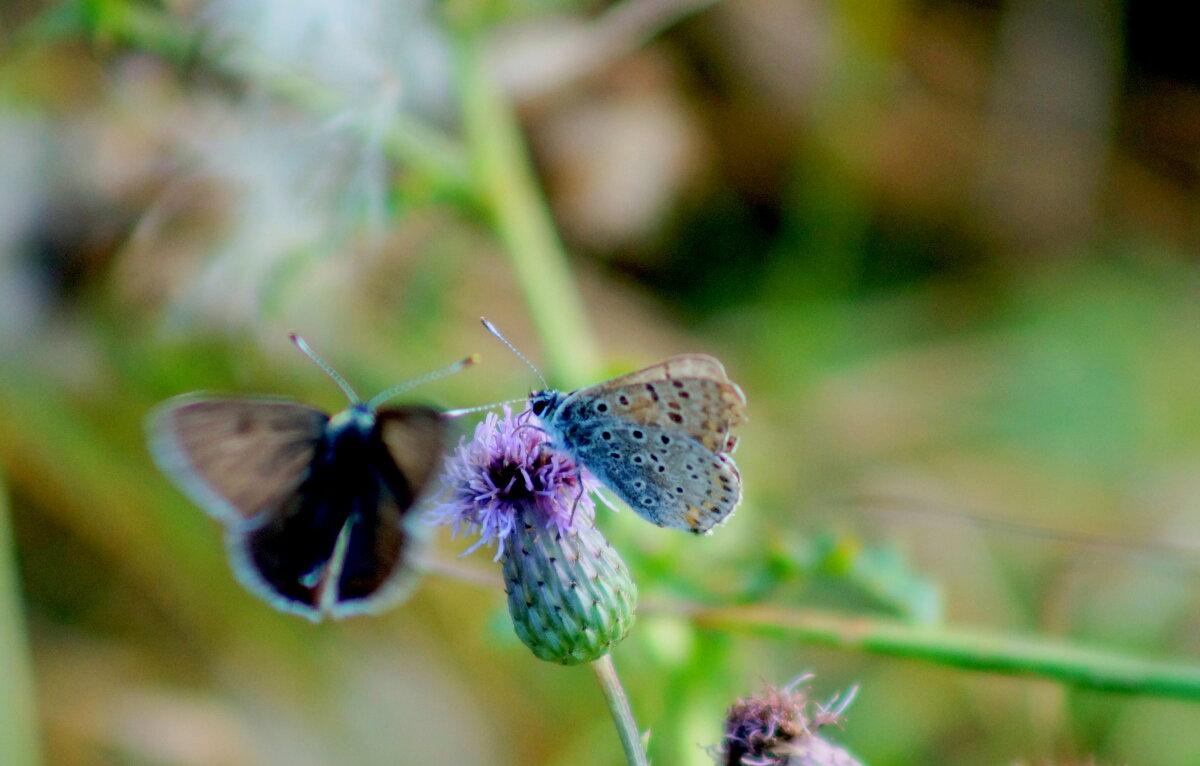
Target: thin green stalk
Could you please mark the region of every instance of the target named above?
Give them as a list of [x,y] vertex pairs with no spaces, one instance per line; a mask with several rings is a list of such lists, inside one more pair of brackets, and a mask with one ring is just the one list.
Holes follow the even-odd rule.
[[30,651],[26,641],[25,625],[21,608],[14,548],[10,527],[6,488],[0,480],[0,666],[3,670],[0,674],[0,764],[7,766],[36,766],[41,762],[41,758]]
[[603,691],[624,749],[627,761],[630,766],[649,766],[649,762],[645,751],[640,732],[635,721],[629,702],[615,669],[610,653],[591,663]]
[[509,256],[535,326],[543,342],[549,377],[560,384],[579,385],[595,378],[597,353],[581,300],[551,214],[538,187],[516,117],[488,76],[477,33],[467,22],[454,39],[456,67],[464,133],[474,169],[481,202]]
[[841,616],[811,611],[750,606],[686,609],[685,613],[695,624],[703,628],[751,634],[919,660],[981,672],[1033,676],[1081,687],[1107,691],[1195,700],[1200,700],[1200,665],[1155,661],[1107,651],[1080,647],[1064,641],[969,630],[914,626],[893,621]]

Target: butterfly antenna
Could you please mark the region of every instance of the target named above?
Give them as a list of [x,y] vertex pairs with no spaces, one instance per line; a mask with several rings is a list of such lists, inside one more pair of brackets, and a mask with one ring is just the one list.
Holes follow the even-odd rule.
[[354,404],[359,404],[362,400],[346,380],[328,363],[313,351],[303,339],[294,333],[290,333],[289,338],[301,351],[321,368],[335,382]]
[[521,397],[504,401],[464,408],[448,410],[442,413],[444,417],[455,418],[478,412],[494,409],[508,404],[521,403],[526,402],[526,397]]
[[486,329],[501,342],[530,368],[542,383],[544,388],[550,388],[548,383],[536,366],[509,341],[502,335],[495,325],[485,318],[481,317],[481,322]]
[[473,355],[446,366],[395,385],[372,397],[367,403],[368,408],[373,409],[389,399],[405,391],[454,374],[479,362],[479,355]]

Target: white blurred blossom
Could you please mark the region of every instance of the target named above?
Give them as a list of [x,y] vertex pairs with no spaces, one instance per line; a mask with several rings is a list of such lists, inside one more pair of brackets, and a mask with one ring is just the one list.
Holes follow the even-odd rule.
[[401,114],[416,115],[428,121],[442,120],[449,98],[448,52],[425,3],[418,0],[366,0],[348,4],[332,0],[211,0],[198,13],[208,54],[242,79],[246,94],[235,102],[178,127],[177,139],[192,173],[217,183],[229,197],[224,233],[170,307],[174,319],[185,324],[204,321],[241,326],[260,317],[268,294],[275,295],[306,268],[294,268],[336,257],[339,264],[321,278],[350,277],[360,265],[356,256],[379,240],[389,223],[387,206],[393,163],[386,153],[386,135]]

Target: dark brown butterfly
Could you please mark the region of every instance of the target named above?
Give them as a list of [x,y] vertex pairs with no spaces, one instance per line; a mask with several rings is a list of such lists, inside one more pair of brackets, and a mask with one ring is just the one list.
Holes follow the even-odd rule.
[[317,620],[377,611],[405,596],[411,583],[413,552],[421,537],[410,512],[433,482],[448,444],[448,424],[441,411],[420,404],[381,408],[380,404],[406,389],[461,370],[475,361],[472,357],[394,387],[363,402],[345,380],[295,336],[291,339],[332,377],[351,399],[351,406],[333,416],[313,407],[285,399],[188,394],[166,401],[149,415],[147,427],[151,453],[160,469],[196,503],[224,524],[231,565],[244,586],[279,609]]

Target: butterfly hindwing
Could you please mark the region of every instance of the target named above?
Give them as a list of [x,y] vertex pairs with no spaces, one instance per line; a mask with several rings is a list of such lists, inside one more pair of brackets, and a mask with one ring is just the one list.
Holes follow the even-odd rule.
[[337,599],[332,611],[335,616],[374,610],[400,597],[410,580],[406,576],[411,570],[411,549],[421,535],[421,526],[415,523],[412,510],[432,484],[449,440],[447,421],[433,408],[417,405],[380,409],[376,418],[372,463],[377,492],[371,510],[362,514],[363,522],[351,526],[337,581]]
[[410,507],[402,505],[395,496],[385,492],[373,509],[373,520],[369,523],[357,523],[349,528],[346,546],[336,581],[336,596],[330,609],[335,616],[377,611],[381,607],[392,603],[404,593],[410,583],[412,548],[418,541],[415,528],[407,517]]
[[637,513],[657,525],[704,534],[728,518],[740,500],[741,478],[731,460],[714,452],[687,434],[675,429],[632,422],[619,416],[596,415],[586,418],[569,419],[551,418],[547,424],[559,443]]
[[304,481],[329,417],[317,408],[286,400],[185,395],[165,402],[149,418],[149,436],[152,454],[161,469],[207,512],[225,522],[248,519],[276,507]]
[[311,481],[305,487],[289,496],[274,513],[264,514],[257,522],[230,528],[227,532],[227,545],[235,574],[246,587],[281,610],[300,614],[316,621],[322,616],[322,593],[328,586],[330,566],[339,535],[347,522],[344,513],[328,505],[328,498],[321,496]]

